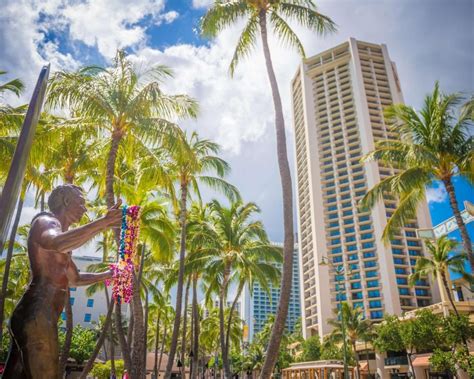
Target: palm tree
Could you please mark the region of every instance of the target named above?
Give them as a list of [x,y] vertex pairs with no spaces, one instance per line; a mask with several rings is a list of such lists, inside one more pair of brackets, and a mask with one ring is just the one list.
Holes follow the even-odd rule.
[[[24,116],[25,105],[17,108],[4,103],[0,102],[0,125],[15,123],[17,124],[22,121],[22,117]],[[0,101],[7,93],[13,94],[19,97],[23,91],[24,85],[21,80],[16,78],[4,83],[0,83]],[[8,72],[0,70],[0,76],[5,74]]]
[[[185,136],[176,147],[170,150],[170,160],[167,168],[171,182],[178,184],[180,193],[179,210],[180,239],[179,262],[178,278],[175,309],[176,313],[174,322],[168,361],[165,375],[165,379],[170,378],[176,351],[179,333],[183,291],[186,250],[187,204],[187,199],[191,188],[199,195],[198,181],[214,188],[220,190],[227,196],[231,198],[239,198],[238,190],[223,179],[230,169],[229,164],[217,156],[220,147],[215,143],[209,140],[199,138],[196,132],[193,132],[190,137]],[[213,176],[205,175],[210,172],[215,172],[218,176]],[[170,186],[168,190],[174,194],[174,189]]]
[[293,198],[290,169],[288,162],[284,118],[281,100],[268,42],[268,22],[272,27],[273,31],[280,40],[289,45],[296,48],[301,56],[305,56],[303,45],[285,20],[296,22],[319,34],[335,30],[335,26],[331,19],[318,12],[312,0],[217,0],[214,5],[201,20],[201,31],[204,36],[213,38],[224,29],[244,18],[247,22],[239,39],[230,66],[231,76],[242,58],[249,54],[257,42],[257,36],[260,31],[267,72],[271,88],[275,112],[275,124],[277,143],[277,153],[283,197],[284,239],[284,259],[280,301],[269,349],[261,375],[263,379],[270,377],[277,359],[278,350],[285,325],[291,291],[292,263],[294,246],[293,223]]
[[466,253],[454,253],[453,251],[458,244],[455,240],[450,239],[446,236],[444,236],[434,242],[425,239],[425,243],[429,256],[419,257],[416,262],[414,273],[409,276],[409,282],[412,286],[427,276],[431,276],[437,281],[441,294],[445,316],[449,313],[444,305],[447,297],[456,315],[459,315],[452,296],[452,290],[449,278],[449,272],[450,270],[459,274],[471,283],[473,282],[473,277],[464,271],[464,263],[467,257]]
[[334,328],[331,334],[332,341],[339,342],[343,341],[343,324],[344,322],[346,341],[352,348],[352,350],[356,364],[357,376],[360,379],[360,370],[358,357],[356,349],[356,341],[363,341],[368,334],[371,327],[371,322],[367,319],[364,318],[363,310],[359,307],[353,308],[346,302],[342,302],[341,305],[340,318],[337,318],[327,321]]
[[211,213],[211,222],[209,223],[207,239],[205,243],[204,252],[209,254],[209,260],[206,266],[206,278],[209,283],[209,293],[216,289],[219,297],[220,323],[220,340],[225,377],[229,379],[232,375],[230,370],[229,355],[229,338],[231,319],[224,321],[224,308],[227,303],[227,295],[231,281],[238,283],[237,293],[232,303],[228,317],[232,318],[237,303],[246,282],[252,288],[254,282],[258,282],[268,292],[270,282],[276,284],[280,274],[279,270],[275,267],[275,263],[281,263],[281,255],[280,250],[270,244],[262,223],[258,221],[251,221],[254,214],[259,212],[259,208],[253,203],[244,204],[240,201],[232,202],[229,208],[222,206],[217,200],[213,200],[210,205]]
[[454,215],[462,237],[464,249],[468,254],[474,273],[474,258],[470,238],[460,212],[453,184],[453,177],[460,175],[466,177],[470,182],[474,182],[474,138],[468,133],[472,125],[472,119],[466,111],[456,118],[455,110],[463,98],[458,94],[442,95],[437,82],[432,94],[426,96],[423,108],[418,112],[411,107],[401,104],[392,105],[386,109],[385,115],[393,131],[399,134],[401,140],[386,140],[376,143],[375,150],[363,158],[364,161],[378,161],[382,164],[394,167],[397,172],[378,183],[366,194],[361,203],[363,207],[373,207],[378,200],[383,198],[384,194],[390,193],[399,197],[398,207],[388,221],[382,236],[387,241],[393,236],[394,232],[415,216],[418,205],[426,199],[426,187],[437,181],[441,181],[446,189]]
[[[75,115],[80,115],[83,122],[98,125],[102,133],[108,137],[110,142],[106,164],[105,183],[106,202],[109,209],[116,202],[114,186],[118,151],[126,143],[147,150],[150,144],[157,144],[164,135],[179,134],[179,128],[169,120],[175,117],[195,117],[197,112],[197,103],[186,95],[165,95],[160,88],[161,80],[172,77],[171,71],[165,66],[157,65],[142,74],[138,73],[123,51],[118,50],[112,67],[106,68],[95,66],[84,67],[76,72],[59,71],[54,74],[50,80],[47,98],[47,105],[52,108],[68,109]],[[133,374],[131,364],[131,354],[121,327],[122,323],[121,307],[118,303],[115,310],[117,330],[126,369]],[[118,247],[120,233],[116,229],[115,238]]]

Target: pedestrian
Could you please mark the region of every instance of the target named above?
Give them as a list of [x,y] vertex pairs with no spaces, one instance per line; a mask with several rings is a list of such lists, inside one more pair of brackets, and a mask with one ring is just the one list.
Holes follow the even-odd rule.
[[124,370],[124,375],[123,373],[122,379],[130,379],[129,375],[127,370]]

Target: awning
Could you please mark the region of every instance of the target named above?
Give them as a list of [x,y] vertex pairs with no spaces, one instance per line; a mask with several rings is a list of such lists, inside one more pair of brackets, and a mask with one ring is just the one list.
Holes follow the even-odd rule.
[[367,362],[364,362],[359,364],[360,368],[360,371],[363,372],[368,372],[368,366]]
[[429,360],[431,356],[431,354],[427,354],[429,355],[422,355],[416,356],[412,363],[413,366],[418,367],[429,367],[430,364]]

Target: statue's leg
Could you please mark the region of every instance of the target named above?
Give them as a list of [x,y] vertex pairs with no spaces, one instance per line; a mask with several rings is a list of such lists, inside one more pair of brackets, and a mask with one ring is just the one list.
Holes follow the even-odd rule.
[[12,334],[10,332],[12,340],[10,349],[2,378],[5,379],[28,379],[23,369],[23,364],[22,359],[21,352]]
[[59,354],[57,325],[48,315],[40,314],[32,320],[30,320],[24,325],[23,332],[23,339],[18,343],[21,350],[25,370],[27,378],[38,379],[54,379],[59,377]]

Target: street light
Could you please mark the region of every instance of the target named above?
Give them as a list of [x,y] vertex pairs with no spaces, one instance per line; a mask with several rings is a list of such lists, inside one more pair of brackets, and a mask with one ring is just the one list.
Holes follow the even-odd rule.
[[[329,266],[335,271],[336,275],[336,288],[339,305],[339,312],[341,319],[341,329],[343,341],[343,353],[344,375],[344,379],[349,379],[349,376],[347,360],[347,344],[346,337],[345,322],[344,317],[342,311],[342,286],[339,285],[340,278],[345,272],[344,266],[340,265],[336,266],[325,257],[322,257],[321,261],[318,265],[325,266]],[[350,271],[346,273],[349,275],[352,273]]]

